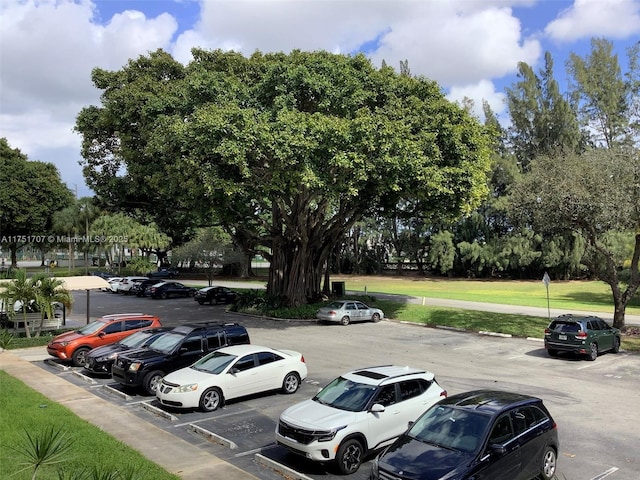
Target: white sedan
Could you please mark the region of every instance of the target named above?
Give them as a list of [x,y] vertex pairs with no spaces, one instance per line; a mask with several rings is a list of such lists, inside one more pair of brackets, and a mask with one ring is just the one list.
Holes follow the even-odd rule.
[[165,376],[156,392],[157,399],[163,405],[176,408],[198,408],[208,412],[216,410],[227,400],[257,393],[280,389],[286,394],[295,393],[307,375],[307,368],[302,354],[291,350],[279,350],[257,345],[237,345],[219,349],[199,360],[189,367],[178,370]]

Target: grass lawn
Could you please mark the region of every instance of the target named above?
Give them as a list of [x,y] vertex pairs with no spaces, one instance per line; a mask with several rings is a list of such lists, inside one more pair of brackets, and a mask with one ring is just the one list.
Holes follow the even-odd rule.
[[[55,403],[0,369],[0,405],[2,405],[0,439],[0,478],[20,480],[32,479],[33,468],[25,464],[27,458],[20,453],[20,446],[26,444],[25,432],[29,432],[32,437],[49,428],[62,428],[73,444],[61,463],[40,468],[36,478],[49,480],[62,479],[101,478],[115,480],[130,480],[144,478],[152,478],[158,480],[179,480],[178,476],[172,475],[131,448],[77,416],[65,407]],[[64,476],[57,475],[60,469],[65,472]],[[85,476],[80,477],[80,472],[86,472]]]
[[[367,294],[384,293],[480,302],[547,308],[547,291],[542,281],[485,280],[447,279],[434,279],[405,275],[407,276],[333,276],[331,281],[344,281],[346,290],[364,292],[366,288]],[[549,286],[549,308],[560,309],[571,311],[578,310],[613,313],[613,301],[610,287],[602,281],[552,281]],[[626,313],[640,316],[640,294],[636,294],[627,307]]]

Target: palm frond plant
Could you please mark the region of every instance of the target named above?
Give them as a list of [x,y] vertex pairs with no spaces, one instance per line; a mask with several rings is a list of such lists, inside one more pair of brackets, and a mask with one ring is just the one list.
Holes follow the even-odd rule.
[[24,324],[25,334],[29,338],[31,338],[31,333],[27,318],[27,313],[29,305],[36,300],[36,286],[33,282],[27,275],[26,270],[21,269],[16,271],[15,277],[12,281],[5,284],[5,289],[0,293],[0,297],[4,300],[7,307],[7,314],[11,316],[15,315],[14,305],[19,301]]
[[23,436],[23,441],[14,447],[9,447],[24,458],[22,463],[26,467],[22,470],[33,469],[32,480],[35,480],[39,469],[45,466],[60,464],[68,459],[68,454],[74,442],[62,428],[51,426],[42,429],[32,434],[25,430]]
[[70,311],[73,302],[73,298],[69,290],[64,287],[64,281],[54,277],[49,277],[43,274],[38,274],[32,280],[36,288],[36,302],[41,313],[41,320],[37,331],[36,336],[40,335],[43,327],[45,318],[54,319],[55,311],[54,305],[57,303],[64,305],[65,309]]

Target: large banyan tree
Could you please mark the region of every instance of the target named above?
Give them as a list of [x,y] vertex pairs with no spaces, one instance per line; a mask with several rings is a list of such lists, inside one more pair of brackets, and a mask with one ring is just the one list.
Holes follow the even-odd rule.
[[161,50],[131,61],[119,71],[93,70],[92,80],[102,92],[101,105],[85,107],[78,116],[76,128],[83,136],[84,173],[94,192],[117,206],[143,205],[151,215],[176,216],[189,212],[196,218],[213,218],[231,232],[239,245],[263,248],[270,263],[268,293],[281,297],[288,305],[301,305],[321,293],[323,274],[332,247],[362,216],[392,214],[399,205],[411,205],[413,215],[434,219],[455,218],[475,208],[486,194],[486,174],[490,165],[489,141],[482,125],[465,110],[445,98],[436,82],[399,73],[387,66],[376,70],[364,55],[338,55],[325,52],[257,53],[248,58],[236,52],[193,50],[192,60],[186,67]]

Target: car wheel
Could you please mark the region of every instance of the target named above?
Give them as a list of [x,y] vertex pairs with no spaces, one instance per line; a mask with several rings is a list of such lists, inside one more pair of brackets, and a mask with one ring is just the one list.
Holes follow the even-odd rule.
[[152,371],[145,376],[143,383],[143,387],[146,392],[151,395],[155,395],[156,392],[164,376],[163,372],[159,371]]
[[343,316],[340,322],[343,326],[349,325],[350,321],[350,320],[349,316],[345,316],[347,315]]
[[84,365],[86,361],[86,356],[90,349],[82,347],[75,350],[72,355],[72,362],[74,366],[84,366]]
[[355,439],[345,441],[341,444],[336,455],[337,467],[341,473],[346,475],[354,473],[357,471],[362,462],[364,454],[364,449],[361,443]]
[[552,349],[548,349],[548,353],[551,357],[555,357],[559,354],[558,353],[556,350]]
[[557,462],[557,458],[555,450],[551,447],[546,447],[545,451],[542,457],[541,472],[540,472],[542,480],[549,480],[553,479],[555,474]]
[[162,299],[166,299],[168,298],[168,294],[166,292],[162,292],[160,296]]
[[616,337],[614,337],[614,340],[612,350],[613,353],[618,353],[620,349],[620,338]]
[[300,378],[296,372],[289,372],[285,377],[283,381],[282,388],[283,393],[287,394],[291,394],[295,393],[298,389],[300,385]]
[[372,317],[372,321],[375,323],[379,322],[381,319],[379,314],[378,313],[374,313]]
[[200,399],[199,404],[200,409],[206,412],[210,412],[214,411],[220,407],[223,401],[223,396],[221,390],[215,387],[205,390]]
[[598,347],[596,343],[594,342],[595,343],[591,343],[589,347],[588,360],[593,361],[595,361],[598,355]]
[[204,303],[204,301],[202,300],[197,300],[197,301],[199,305],[203,305]]

